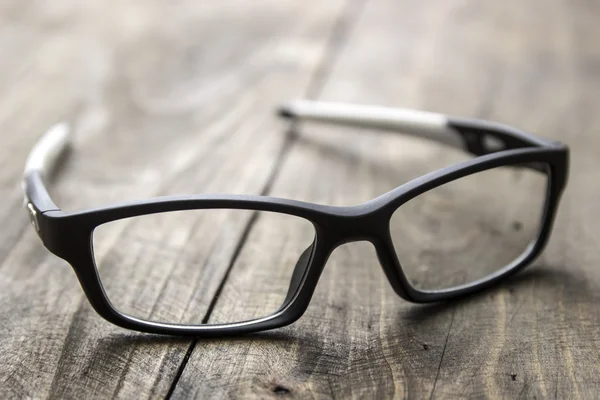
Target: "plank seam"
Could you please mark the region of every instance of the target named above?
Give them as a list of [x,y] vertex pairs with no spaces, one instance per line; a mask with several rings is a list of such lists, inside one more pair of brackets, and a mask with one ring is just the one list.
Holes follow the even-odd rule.
[[[319,95],[331,72],[332,67],[349,35],[358,18],[359,13],[366,0],[356,2],[354,7],[347,5],[335,21],[326,43],[324,52],[308,84],[305,96],[309,98],[313,98]],[[248,223],[231,259],[230,263],[202,321],[203,325],[208,321],[233,267],[258,217],[258,213],[256,211]],[[291,122],[273,169],[260,194],[264,196],[269,193],[282,168],[283,163],[293,144],[297,139],[295,127],[297,123]],[[190,345],[165,398],[171,399],[185,369],[197,344],[198,339],[194,338]]]
[[441,356],[433,386],[430,396],[430,400],[433,399],[434,394],[439,377],[442,365],[443,359],[445,355],[446,350],[453,324],[455,316],[456,310],[454,310],[452,314],[452,315],[449,327],[444,346]]
[[340,14],[334,23],[325,48],[325,52],[322,56],[320,61],[312,77],[307,86],[305,97],[309,99],[316,99],[320,96],[327,80],[328,80],[334,65],[353,30],[357,25],[358,20],[365,5],[368,0],[356,1],[347,0],[349,10]]
[[[205,325],[208,321],[231,272],[247,240],[250,233],[258,218],[258,212],[255,210],[236,247],[227,269],[213,297],[206,313],[201,323]],[[291,147],[294,137],[288,130],[282,148],[275,163],[273,170],[261,192],[261,196],[269,192],[274,182],[277,177],[284,159]],[[170,399],[178,383],[197,344],[198,339],[194,338],[191,343],[181,364],[178,369],[174,379],[165,398]]]

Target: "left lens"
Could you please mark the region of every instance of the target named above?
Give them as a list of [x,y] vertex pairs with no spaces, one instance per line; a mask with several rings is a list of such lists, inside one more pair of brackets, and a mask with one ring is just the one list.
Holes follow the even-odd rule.
[[[314,227],[310,222],[301,218],[284,214],[249,210],[219,209],[205,209],[151,214],[109,222],[96,228],[93,234],[93,247],[98,274],[109,301],[120,312],[146,321],[189,324],[193,325],[238,322],[270,316],[284,304],[297,262],[314,240]],[[306,262],[297,268],[305,268]]]
[[432,189],[411,199],[396,210],[390,221],[390,232],[397,255],[405,275],[415,288],[424,291],[448,290],[457,286],[473,283],[508,268],[530,249],[540,230],[547,197],[548,169],[545,164],[504,166],[480,172],[460,178]]

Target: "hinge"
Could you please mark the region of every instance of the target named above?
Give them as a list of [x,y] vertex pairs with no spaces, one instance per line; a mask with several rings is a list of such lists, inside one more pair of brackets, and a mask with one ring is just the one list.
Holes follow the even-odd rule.
[[27,208],[31,224],[39,235],[40,233],[39,225],[38,220],[38,213],[32,204],[32,203],[28,202],[27,204]]

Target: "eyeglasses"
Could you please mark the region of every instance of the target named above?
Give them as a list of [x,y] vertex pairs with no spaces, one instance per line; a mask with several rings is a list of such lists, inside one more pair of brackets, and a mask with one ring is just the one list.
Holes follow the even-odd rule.
[[92,307],[105,319],[121,327],[150,333],[204,336],[240,334],[280,327],[294,322],[305,312],[330,253],[341,244],[362,240],[373,243],[381,265],[394,291],[405,300],[421,303],[451,299],[483,289],[529,265],[546,244],[568,172],[568,146],[537,137],[499,124],[420,111],[297,100],[280,107],[281,117],[392,131],[434,140],[470,153],[473,159],[425,175],[358,206],[329,206],[266,196],[208,195],[164,197],[72,213],[63,212],[52,200],[44,183],[45,176],[54,170],[69,142],[69,128],[59,124],[46,133],[28,157],[24,178],[25,204],[33,225],[47,249],[71,264]]

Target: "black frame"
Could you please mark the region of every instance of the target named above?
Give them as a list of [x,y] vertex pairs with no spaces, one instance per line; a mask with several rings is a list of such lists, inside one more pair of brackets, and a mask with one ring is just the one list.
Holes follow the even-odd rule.
[[[568,170],[568,149],[566,145],[537,137],[506,126],[479,120],[447,117],[437,114],[395,109],[302,101],[283,105],[279,113],[284,117],[384,129],[417,135],[455,145],[473,154],[476,158],[419,177],[379,197],[360,205],[344,207],[329,206],[273,197],[234,195],[200,195],[173,197],[163,197],[71,213],[64,212],[52,201],[44,183],[44,174],[54,168],[68,142],[68,128],[63,125],[56,126],[43,138],[30,155],[24,177],[25,203],[33,224],[46,248],[71,264],[89,301],[98,314],[108,321],[121,327],[149,333],[202,336],[218,336],[240,334],[276,328],[291,324],[301,316],[307,308],[318,280],[330,254],[337,246],[351,241],[366,240],[373,244],[382,267],[394,291],[405,300],[418,303],[434,302],[463,296],[488,287],[526,267],[542,251],[548,240],[561,194],[566,185]],[[312,222],[316,230],[315,241],[301,256],[293,275],[288,295],[282,307],[273,316],[231,324],[201,325],[170,324],[144,321],[121,313],[112,306],[104,291],[95,266],[92,245],[93,229],[104,223],[133,216],[171,211],[219,208],[270,211],[302,217]],[[541,228],[535,241],[517,261],[494,274],[473,283],[441,291],[421,291],[412,286],[402,271],[390,234],[389,223],[392,214],[404,203],[424,192],[464,176],[496,167],[522,163],[549,175],[546,205]]]

